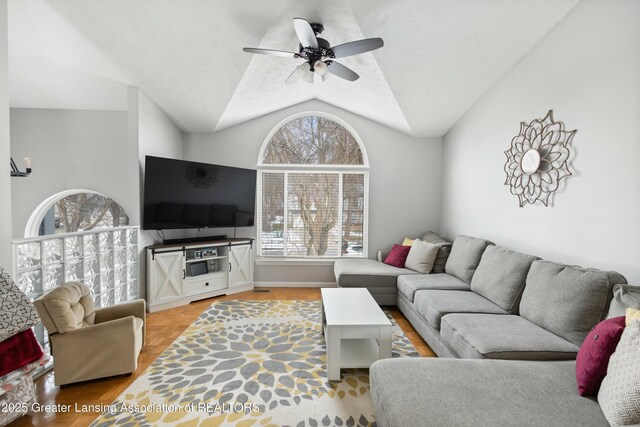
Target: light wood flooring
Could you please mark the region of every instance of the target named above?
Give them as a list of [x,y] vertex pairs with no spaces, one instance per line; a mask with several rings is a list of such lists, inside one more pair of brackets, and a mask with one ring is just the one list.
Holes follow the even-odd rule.
[[[235,299],[252,300],[313,300],[320,299],[320,288],[260,288],[270,290],[270,292],[246,292],[204,300],[180,307],[147,314],[147,328],[146,343],[141,352],[137,371],[130,375],[97,380],[61,387],[54,386],[54,373],[50,372],[39,378],[36,382],[38,400],[40,404],[52,404],[69,405],[73,408],[74,404],[83,405],[110,404],[189,326],[193,323],[206,308],[215,300]],[[99,414],[97,413],[72,413],[30,413],[13,422],[9,426],[88,426]],[[435,355],[397,308],[393,307],[390,311],[397,322],[422,356],[431,357]]]

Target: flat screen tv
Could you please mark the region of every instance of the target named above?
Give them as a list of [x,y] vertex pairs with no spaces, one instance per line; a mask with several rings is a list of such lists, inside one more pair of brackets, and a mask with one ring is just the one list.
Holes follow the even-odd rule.
[[146,156],[145,163],[143,223],[143,229],[151,230],[224,227],[245,227],[254,225],[256,182],[256,170]]

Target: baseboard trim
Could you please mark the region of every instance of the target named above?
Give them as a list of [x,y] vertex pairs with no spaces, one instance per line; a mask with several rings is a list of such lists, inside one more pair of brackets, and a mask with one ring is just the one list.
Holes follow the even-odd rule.
[[334,282],[255,282],[255,287],[270,287],[289,288],[293,287],[314,288],[333,287],[337,287],[337,284]]

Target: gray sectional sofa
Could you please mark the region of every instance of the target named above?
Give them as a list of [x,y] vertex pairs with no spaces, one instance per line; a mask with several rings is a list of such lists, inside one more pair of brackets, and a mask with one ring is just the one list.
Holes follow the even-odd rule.
[[495,246],[491,241],[460,235],[449,248],[443,273],[420,274],[407,269],[392,267],[374,260],[345,259],[336,261],[334,268],[338,285],[342,287],[367,287],[381,305],[396,305],[438,356],[471,359],[561,360],[575,359],[579,346],[591,328],[606,316],[614,284],[626,283],[625,277],[617,273],[560,264]]
[[[575,380],[575,357],[582,342],[593,326],[616,310],[618,315],[622,308],[610,306],[614,285],[626,284],[625,278],[617,273],[560,264],[495,246],[492,242],[460,235],[452,244],[442,272],[427,275],[388,269],[371,260],[336,260],[335,271],[339,286],[367,287],[381,297],[380,287],[384,288],[384,298],[376,298],[380,304],[396,304],[440,359],[384,360],[373,363],[370,372],[372,393],[380,426],[433,425],[608,425],[596,400],[578,396]],[[395,273],[396,299],[391,301],[393,276]],[[367,265],[371,267],[372,276],[367,276]],[[466,360],[447,360],[442,357]]]

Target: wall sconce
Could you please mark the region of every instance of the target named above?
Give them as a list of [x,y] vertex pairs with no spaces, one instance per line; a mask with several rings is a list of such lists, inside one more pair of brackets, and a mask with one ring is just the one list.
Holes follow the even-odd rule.
[[25,172],[20,171],[12,157],[10,161],[11,169],[11,177],[29,177],[32,171],[31,166],[31,159],[30,157],[26,157],[24,158],[26,166]]

